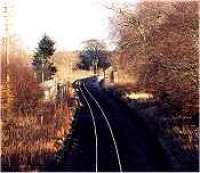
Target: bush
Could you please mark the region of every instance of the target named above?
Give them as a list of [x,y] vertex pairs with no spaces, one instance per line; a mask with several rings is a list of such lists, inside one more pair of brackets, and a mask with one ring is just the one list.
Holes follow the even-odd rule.
[[133,83],[136,78],[136,84],[135,88],[139,90],[144,90],[152,93],[162,101],[167,102],[174,111],[178,114],[190,116],[197,114],[198,110],[198,33],[198,25],[199,21],[198,14],[198,2],[194,1],[186,2],[146,2],[138,3],[134,9],[135,10],[127,9],[120,10],[120,13],[115,20],[117,25],[115,26],[120,36],[119,49],[120,47],[120,59],[117,65],[133,78]]
[[10,63],[10,68],[9,66],[10,72],[11,90],[11,94],[13,106],[12,108],[17,111],[27,112],[32,111],[36,108],[40,102],[40,101],[43,96],[43,91],[36,79],[33,72],[31,67],[28,62],[23,59],[18,58],[14,58]]
[[[163,98],[171,104],[173,109],[177,109],[178,114],[186,115],[190,116],[198,112],[198,45],[198,27],[196,26],[198,23],[198,6],[197,2],[179,2],[177,3],[171,4],[171,10],[167,11],[168,15],[165,19],[159,26],[159,28],[152,29],[149,34],[148,37],[150,44],[148,44],[150,51],[146,68],[145,74],[141,75],[140,79],[146,78],[144,86],[147,90],[149,89],[159,96],[164,94],[167,96]],[[164,17],[164,11],[163,14],[161,13]]]

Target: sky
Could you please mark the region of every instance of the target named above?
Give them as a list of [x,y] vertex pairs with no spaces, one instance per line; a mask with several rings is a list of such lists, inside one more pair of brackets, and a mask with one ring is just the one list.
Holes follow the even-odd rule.
[[[112,11],[107,9],[104,5],[109,5],[113,2],[110,0],[11,0],[15,11],[11,22],[14,29],[13,30],[19,39],[27,46],[25,47],[32,50],[37,47],[37,43],[41,38],[44,33],[48,34],[50,37],[56,41],[56,47],[61,50],[63,49],[68,50],[76,50],[81,48],[81,42],[89,39],[110,40],[109,33],[110,26],[109,23],[109,18],[112,14]],[[136,0],[114,0],[120,3],[129,2],[133,2]]]

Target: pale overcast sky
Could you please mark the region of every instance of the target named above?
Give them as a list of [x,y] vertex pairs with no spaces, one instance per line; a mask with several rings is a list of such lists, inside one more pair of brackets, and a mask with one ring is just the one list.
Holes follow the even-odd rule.
[[[46,33],[52,37],[56,41],[57,45],[56,46],[60,49],[74,50],[80,48],[80,43],[85,40],[93,38],[103,40],[101,39],[108,40],[109,38],[109,22],[108,17],[111,16],[111,11],[105,8],[102,4],[111,4],[112,1],[106,0],[13,0],[15,5],[15,18],[13,22],[15,26],[15,32],[20,39],[22,40],[26,47],[32,50],[37,46],[37,43],[43,34]],[[135,2],[135,0],[116,0],[112,2],[118,1],[121,3],[128,2]]]

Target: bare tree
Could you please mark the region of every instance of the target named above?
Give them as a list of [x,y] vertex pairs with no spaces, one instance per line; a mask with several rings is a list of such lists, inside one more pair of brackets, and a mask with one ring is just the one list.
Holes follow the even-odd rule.
[[88,40],[83,42],[84,46],[83,45],[83,49],[80,54],[81,62],[87,68],[93,67],[94,71],[94,74],[97,74],[98,69],[101,68],[102,68],[105,74],[106,67],[107,69],[110,65],[110,64],[107,57],[108,53],[106,49],[106,47],[104,43],[100,41],[93,39],[92,40]]
[[192,114],[198,111],[198,19],[198,2],[192,1],[194,2],[146,2],[138,3],[133,10],[133,8],[117,10],[116,19],[114,19],[115,27],[114,33],[117,29],[119,36],[119,41],[118,46],[120,50],[120,56],[119,65],[134,78],[137,78],[137,85],[139,89],[144,89],[153,93],[158,96],[163,93],[168,96],[171,105],[180,110],[186,114]]

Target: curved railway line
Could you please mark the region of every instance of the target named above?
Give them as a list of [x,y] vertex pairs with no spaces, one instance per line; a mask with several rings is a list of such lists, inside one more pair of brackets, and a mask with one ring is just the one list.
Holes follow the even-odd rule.
[[94,78],[88,78],[84,79],[78,80],[72,84],[75,90],[80,104],[77,110],[76,122],[68,144],[64,149],[63,158],[56,166],[51,165],[55,169],[53,170],[76,172],[105,172],[148,171],[166,171],[170,169],[166,156],[156,139],[156,136],[149,135],[148,130],[146,127],[138,117],[136,113],[132,112],[121,102],[102,90],[102,88],[98,86],[98,81]]
[[[108,144],[107,143],[108,150],[105,151],[113,151],[114,149],[114,152],[110,153],[113,155],[111,156],[112,157],[108,156],[109,158],[114,158],[116,159],[112,161],[117,163],[112,164],[112,166],[115,165],[115,169],[114,167],[110,167],[110,169],[114,169],[117,170],[116,166],[118,166],[118,171],[121,172],[122,172],[122,167],[119,152],[116,139],[115,138],[112,128],[108,119],[103,109],[99,103],[88,89],[85,84],[80,83],[79,88],[78,88],[84,100],[88,107],[92,120],[94,129],[94,133],[96,141],[96,166],[96,172],[98,172],[98,165],[100,164],[101,166],[105,163],[99,163],[100,162],[105,162],[104,157],[100,156],[102,155],[97,153],[104,153],[105,155],[109,154],[103,151],[99,152],[99,148],[101,148],[101,141],[99,140],[107,140]],[[98,135],[97,131],[98,131],[102,134],[102,131],[101,133],[102,128],[102,124],[98,125],[98,123],[102,123],[103,120],[104,122],[104,127],[105,133],[103,133],[103,134],[108,133],[108,135],[102,136],[102,135]],[[104,139],[105,136],[111,138],[111,140],[108,140],[105,137]],[[101,121],[98,120],[101,119]],[[100,127],[99,128],[99,129],[96,128]],[[95,110],[95,115],[94,113]],[[98,110],[98,114],[97,112]]]

